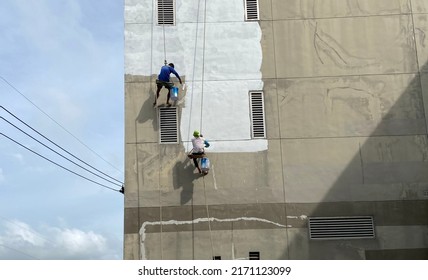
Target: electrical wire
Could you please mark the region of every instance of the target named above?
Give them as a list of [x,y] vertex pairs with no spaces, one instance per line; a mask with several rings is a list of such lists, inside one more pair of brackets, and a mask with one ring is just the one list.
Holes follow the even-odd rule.
[[14,127],[14,128],[18,130],[32,139],[45,147],[58,155],[72,163],[88,172],[108,182],[118,186],[122,186],[122,184],[119,184],[105,178],[99,175],[73,161],[62,155],[48,146],[43,143],[27,133],[15,125],[4,118],[0,116],[0,119],[2,119],[10,125]]
[[164,57],[165,65],[167,64],[166,49],[166,44],[165,27],[165,5],[164,0],[161,0],[162,6],[161,5],[162,11],[162,21],[163,31],[164,51]]
[[[8,110],[2,106],[0,104],[0,109],[2,109],[36,133],[66,153],[76,159],[100,173],[117,182],[121,184],[119,186],[123,185],[124,183],[112,177],[96,168],[84,161],[80,159],[57,144],[45,136],[15,115]],[[39,141],[34,138],[25,132],[8,121],[2,117],[0,117],[14,127],[41,144],[57,154],[78,166],[87,171],[100,178],[116,185],[118,185],[118,184],[111,181],[102,177],[99,175],[83,167],[71,160],[65,157]]]
[[57,244],[46,238],[37,232],[30,228],[23,227],[22,225],[14,221],[2,216],[0,216],[0,218],[11,224],[15,225],[26,230],[28,230],[39,236],[39,238],[44,240],[54,245],[58,245]]
[[59,167],[73,174],[93,183],[105,188],[109,189],[113,191],[122,192],[122,190],[118,190],[110,187],[101,183],[95,181],[82,175],[63,166],[53,161],[29,148],[10,137],[0,132],[0,135],[8,139],[16,144],[33,153]]
[[26,99],[29,102],[34,106],[41,112],[70,135],[75,139],[81,144],[101,159],[119,172],[124,173],[115,166],[109,162],[96,152],[87,145],[81,140],[73,134],[62,125],[38,106],[21,92],[15,86],[2,76],[0,76],[0,78],[16,92]]
[[[206,6],[207,0],[204,0],[204,18],[203,39],[203,45],[202,50],[203,48],[202,57],[202,67],[201,88],[201,107],[203,108],[204,84],[205,61],[206,39],[206,29],[207,21],[206,23],[207,10]],[[204,190],[205,204],[207,213],[208,221],[208,225],[210,236],[211,248],[212,254],[214,257],[214,246],[212,234],[211,220],[210,218],[209,207],[207,198],[206,189],[205,176],[201,179],[203,180]],[[203,109],[202,109],[201,108],[201,112],[200,121],[201,119],[200,127],[200,131],[202,130],[203,122],[203,113],[202,115]],[[198,13],[199,15],[199,10]]]
[[5,248],[19,253],[27,256],[31,258],[37,260],[41,260],[31,255],[16,249],[5,245],[4,244],[0,244],[0,246]]

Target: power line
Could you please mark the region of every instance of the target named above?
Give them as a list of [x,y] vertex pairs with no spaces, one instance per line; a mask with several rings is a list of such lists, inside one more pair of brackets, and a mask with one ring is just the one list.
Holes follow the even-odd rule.
[[62,155],[56,151],[46,145],[32,136],[27,133],[15,125],[4,118],[0,116],[0,119],[2,119],[6,122],[32,139],[50,150],[58,155],[72,163],[90,173],[106,181],[118,186],[121,186],[121,184],[116,183],[101,176],[84,167],[73,161]]
[[[19,250],[6,245],[0,243],[0,246],[8,249],[12,251],[14,251],[27,256],[33,259],[38,260],[39,260],[38,258],[33,256],[29,254]],[[5,220],[10,223],[20,227],[23,228],[22,225],[19,224],[4,217],[0,216],[0,218],[4,219]],[[38,238],[40,238],[52,243],[53,242],[45,238],[38,233],[30,229],[32,231],[40,237]]]
[[95,181],[69,169],[55,162],[40,154],[25,146],[17,141],[6,135],[0,132],[0,136],[1,135],[18,145],[33,153],[46,160],[69,172],[73,174],[89,181],[93,183],[103,187],[109,189],[113,191],[122,192],[122,188],[121,190],[117,190],[115,189]]
[[53,241],[46,238],[31,228],[32,227],[27,228],[18,223],[14,221],[9,219],[2,216],[0,216],[0,218],[5,220],[5,221],[9,223],[17,226],[21,228],[32,232],[38,236],[39,238],[44,240],[56,246],[57,244],[53,242]]
[[[60,146],[58,145],[48,138],[35,129],[12,113],[2,106],[0,104],[0,108],[7,112],[9,114],[36,133],[57,147],[71,156],[76,159],[100,173],[117,182],[121,184],[119,186],[123,185],[123,182],[120,181],[114,178],[103,172],[77,157]],[[34,138],[25,132],[8,121],[2,117],[0,117],[14,127],[41,144],[57,154],[78,166],[87,171],[107,181],[116,185],[119,185],[107,179],[101,177],[100,175],[96,174],[89,170],[83,167],[71,160],[65,157],[39,141]]]
[[41,260],[33,256],[21,251],[11,247],[7,246],[3,244],[0,244],[0,246],[8,249],[19,253],[27,256],[31,258],[37,260]]
[[43,110],[28,98],[12,84],[6,79],[2,76],[0,76],[0,78],[16,92],[26,99],[29,102],[50,119],[80,143],[97,156],[112,167],[116,169],[118,171],[122,173],[124,172],[120,170],[115,166],[109,162],[96,152],[87,145],[81,140],[73,134],[58,122]]

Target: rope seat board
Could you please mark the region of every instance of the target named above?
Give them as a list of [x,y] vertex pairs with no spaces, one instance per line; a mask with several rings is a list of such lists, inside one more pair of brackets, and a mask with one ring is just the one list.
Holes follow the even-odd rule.
[[197,155],[192,154],[188,154],[188,156],[190,159],[197,158],[203,158],[207,156],[204,154],[195,154]]

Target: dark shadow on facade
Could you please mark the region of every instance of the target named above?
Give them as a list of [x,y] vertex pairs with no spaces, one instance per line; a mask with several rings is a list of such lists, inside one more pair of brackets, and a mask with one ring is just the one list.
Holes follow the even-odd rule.
[[[309,240],[307,223],[296,224],[293,220],[287,218],[287,224],[300,229],[300,233],[291,233],[292,229],[288,229],[288,247],[280,257],[286,259],[426,259],[428,254],[428,199],[423,192],[428,190],[428,149],[426,108],[424,108],[424,98],[428,98],[428,88],[424,88],[423,78],[428,79],[428,73],[418,72],[388,112],[382,116],[382,121],[370,135],[345,136],[359,142],[359,150],[326,194],[316,202],[308,203],[299,203],[287,202],[289,192],[285,186],[286,208],[287,216],[304,215],[315,217],[373,216],[375,225],[376,239]],[[314,173],[323,174],[319,171],[326,166],[315,166]],[[428,62],[421,69],[427,69]],[[346,100],[346,91],[342,96]],[[335,162],[333,158],[327,162]],[[301,167],[306,170],[303,163]]]
[[143,104],[137,117],[136,121],[139,123],[144,123],[150,120],[152,120],[153,121],[154,129],[157,130],[157,121],[155,121],[157,116],[157,111],[155,107],[154,109],[153,102],[155,98],[155,91],[154,91],[152,86],[151,85],[149,92],[150,99],[149,97]]
[[198,179],[199,175],[194,173],[194,167],[191,161],[187,160],[183,162],[177,162],[173,169],[173,186],[175,190],[182,188],[180,196],[180,205],[184,205],[193,199],[194,180]]

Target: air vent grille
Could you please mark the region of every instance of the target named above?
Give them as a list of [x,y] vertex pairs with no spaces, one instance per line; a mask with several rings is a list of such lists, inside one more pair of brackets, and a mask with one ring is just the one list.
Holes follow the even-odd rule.
[[250,21],[251,20],[259,20],[259,15],[258,0],[246,0],[245,2],[246,20]]
[[158,0],[157,10],[158,18],[158,24],[161,25],[174,25],[175,23],[174,8],[174,0]]
[[250,92],[251,112],[252,137],[253,138],[265,138],[265,127],[264,106],[263,93],[261,92]]
[[310,239],[345,239],[368,238],[375,238],[375,233],[374,228],[373,217],[367,216],[363,216],[359,217],[309,217],[309,231]]
[[249,252],[249,260],[260,260],[260,252]]
[[159,109],[159,123],[160,143],[173,144],[178,142],[177,108],[175,107],[163,107]]

